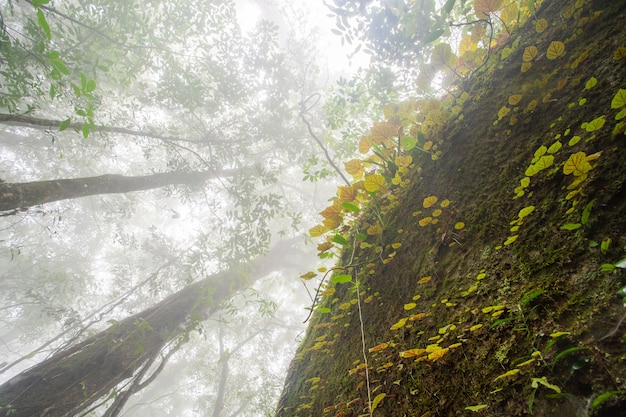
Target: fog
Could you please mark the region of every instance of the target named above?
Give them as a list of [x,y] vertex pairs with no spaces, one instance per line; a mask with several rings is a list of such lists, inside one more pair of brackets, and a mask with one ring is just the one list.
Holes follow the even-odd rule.
[[[264,416],[272,414],[291,358],[302,336],[317,281],[307,283],[298,276],[324,265],[305,236],[341,180],[335,174],[303,183],[307,167],[313,172],[325,166],[323,153],[300,119],[301,101],[318,93],[322,100],[306,114],[317,135],[325,137],[323,101],[337,77],[353,74],[366,58],[351,59],[328,29],[333,23],[322,1],[158,1],[145,3],[106,1],[96,4],[80,1],[42,3],[40,9],[24,2],[1,2],[4,31],[10,44],[2,51],[2,113],[7,116],[0,125],[0,178],[7,184],[94,177],[114,173],[129,178],[167,172],[205,173],[228,169],[234,173],[192,183],[146,186],[141,191],[123,192],[113,186],[89,196],[69,197],[25,208],[20,204],[0,216],[0,353],[1,383],[129,317],[143,311],[194,282],[262,256],[282,241],[291,239],[290,250],[271,255],[271,271],[254,279],[251,286],[234,294],[187,334],[186,344],[168,343],[137,382],[128,377],[118,384],[115,393],[85,409],[82,415],[103,415],[124,389],[138,389],[115,416]],[[3,189],[2,199],[19,191]]]

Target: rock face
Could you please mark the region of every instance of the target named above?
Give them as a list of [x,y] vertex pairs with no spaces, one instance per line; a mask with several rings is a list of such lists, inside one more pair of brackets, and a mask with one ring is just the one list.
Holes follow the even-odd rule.
[[[445,113],[445,121],[428,136],[442,153],[435,161],[426,152],[416,151],[405,181],[389,193],[378,193],[358,220],[362,230],[378,224],[383,232],[355,240],[356,232],[350,238],[340,263],[353,278],[352,283],[334,283],[322,288],[324,295],[311,319],[308,332],[291,365],[277,412],[278,417],[371,415],[368,402],[379,416],[442,416],[471,415],[475,410],[485,416],[589,416],[626,416],[626,326],[623,288],[626,278],[621,260],[626,257],[626,140],[623,122],[626,94],[626,3],[603,1],[549,1],[507,40],[472,78],[433,110]],[[538,33],[535,24],[545,18],[548,27]]]

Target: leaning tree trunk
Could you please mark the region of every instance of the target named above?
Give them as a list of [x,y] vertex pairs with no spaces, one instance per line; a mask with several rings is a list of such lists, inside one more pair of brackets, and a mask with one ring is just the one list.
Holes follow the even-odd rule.
[[0,411],[14,417],[70,417],[86,409],[97,400],[108,395],[117,394],[114,390],[122,382],[145,370],[145,366],[154,362],[166,344],[184,342],[187,335],[199,321],[207,317],[218,308],[219,304],[267,273],[272,269],[269,260],[278,253],[285,254],[294,239],[280,242],[268,255],[257,258],[244,266],[219,273],[190,285],[178,292],[171,295],[152,307],[114,324],[108,328],[74,346],[60,352],[9,380],[0,386]]
[[19,209],[56,201],[100,194],[106,194],[123,193],[158,188],[170,185],[185,184],[190,185],[199,184],[210,179],[228,176],[232,176],[237,170],[220,170],[218,171],[184,172],[179,171],[141,176],[127,176],[111,174],[93,177],[40,181],[25,183],[0,183],[0,211]]

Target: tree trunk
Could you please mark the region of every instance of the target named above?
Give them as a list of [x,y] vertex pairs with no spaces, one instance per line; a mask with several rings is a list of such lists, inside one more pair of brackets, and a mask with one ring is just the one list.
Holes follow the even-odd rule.
[[[343,252],[343,274],[351,273],[358,285],[342,283],[330,286],[311,319],[307,333],[291,364],[277,409],[276,417],[349,416],[599,416],[626,416],[626,343],[624,250],[626,243],[626,146],[624,110],[626,106],[626,2],[622,1],[546,1],[472,77],[438,105],[422,106],[424,120],[443,120],[427,134],[443,153],[436,161],[422,151],[411,153],[416,168],[406,175],[406,184],[377,195],[374,208],[368,207],[357,223],[368,243]],[[383,225],[375,240],[363,233],[363,225]],[[479,2],[484,5],[541,3],[539,2]],[[538,52],[536,59],[527,58],[532,46]],[[390,124],[406,116],[392,114]]]
[[113,391],[121,382],[131,378],[147,364],[151,364],[167,344],[184,342],[187,335],[198,322],[206,318],[218,308],[221,303],[277,267],[268,260],[289,250],[295,239],[280,241],[267,255],[255,259],[244,266],[219,273],[190,285],[180,291],[169,296],[154,306],[114,324],[107,329],[57,354],[14,377],[0,386],[0,411],[14,417],[70,417],[88,408],[94,401],[109,395],[124,395]]
[[[96,132],[109,133],[114,133],[138,137],[156,139],[163,142],[184,142],[202,144],[215,144],[220,142],[213,139],[207,140],[195,140],[185,139],[177,137],[164,135],[156,133],[139,131],[120,127],[96,126],[92,129]],[[0,123],[9,126],[19,126],[26,127],[38,130],[58,130],[61,123],[61,121],[49,119],[42,119],[30,116],[10,114],[0,114]],[[79,131],[82,129],[82,123],[71,123],[67,128]]]
[[210,179],[234,175],[238,170],[223,170],[219,171],[157,173],[144,176],[127,176],[112,174],[93,177],[40,181],[25,183],[0,183],[0,211],[26,208],[50,202],[100,194],[113,194],[152,189],[170,185],[184,184],[191,185],[199,184]]

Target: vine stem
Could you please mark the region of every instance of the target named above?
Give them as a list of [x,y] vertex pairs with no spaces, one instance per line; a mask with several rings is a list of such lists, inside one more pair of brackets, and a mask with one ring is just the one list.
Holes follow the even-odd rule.
[[[361,337],[362,349],[362,353],[364,361],[365,367],[366,383],[368,398],[368,408],[370,417],[374,416],[373,415],[371,394],[371,390],[369,374],[369,365],[367,357],[367,350],[365,338],[364,326],[362,312],[360,293],[359,283],[358,278],[358,268],[355,267],[354,272],[354,277],[357,296],[357,304],[359,317]],[[349,263],[352,264],[354,259],[354,255],[356,250],[356,237],[353,242],[353,246],[350,261]]]
[[317,103],[317,99],[309,108],[304,106],[313,98],[319,99],[319,93],[315,93],[304,100],[301,104],[301,110],[299,115],[307,127],[309,133],[325,154],[326,159],[343,180],[347,186],[351,186],[350,182],[339,168],[333,161],[327,149],[324,145],[322,141],[315,135],[309,122],[305,116],[306,112],[311,108]]

